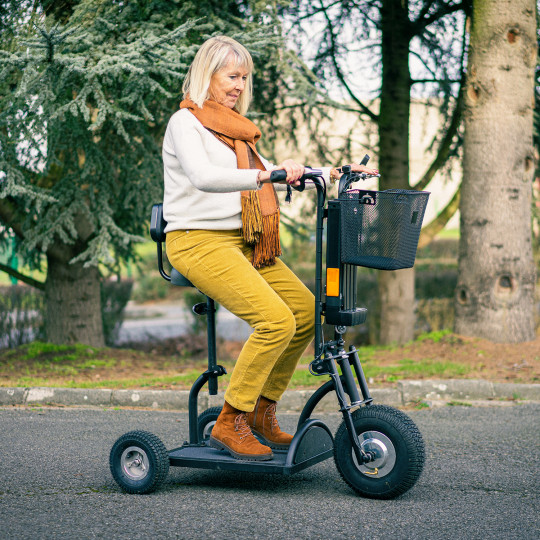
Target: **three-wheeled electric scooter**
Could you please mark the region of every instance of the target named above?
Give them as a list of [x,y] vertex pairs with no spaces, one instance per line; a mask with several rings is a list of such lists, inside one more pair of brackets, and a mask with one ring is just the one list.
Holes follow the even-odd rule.
[[[194,312],[207,317],[208,368],[191,387],[188,404],[189,440],[169,451],[159,438],[147,431],[129,431],[116,441],[110,452],[110,470],[115,480],[125,492],[141,494],[156,490],[166,477],[170,466],[290,475],[332,457],[342,478],[361,496],[380,499],[391,499],[404,493],[414,485],[422,472],[425,456],[423,439],[417,427],[409,417],[398,409],[373,403],[357,351],[351,344],[346,351],[344,336],[347,328],[366,322],[367,309],[356,306],[357,286],[357,266],[393,270],[413,266],[423,217],[429,194],[425,192],[398,190],[377,191],[348,189],[352,182],[367,178],[366,173],[353,173],[349,167],[343,167],[337,198],[326,202],[326,186],[319,170],[307,169],[297,190],[303,191],[307,179],[315,185],[317,196],[316,223],[316,280],[314,314],[315,325],[314,358],[309,368],[313,376],[329,376],[328,380],[311,395],[300,414],[295,435],[288,450],[274,450],[274,459],[267,461],[245,461],[234,458],[224,451],[212,448],[208,443],[210,432],[220,412],[221,407],[212,407],[198,415],[198,396],[205,383],[211,396],[218,393],[218,378],[227,372],[216,362],[216,345],[215,305],[212,297],[192,307]],[[158,268],[162,277],[176,286],[194,286],[174,268],[169,275],[164,271],[162,259],[162,244],[165,240],[165,225],[161,203],[152,208],[150,236],[157,244]],[[330,392],[335,392],[338,408],[344,418],[334,436],[325,423],[311,416],[318,403]],[[326,323],[335,327],[332,340],[323,337],[322,315]],[[326,221],[326,279],[323,287],[323,234]],[[272,171],[272,181],[284,181],[285,171]]]

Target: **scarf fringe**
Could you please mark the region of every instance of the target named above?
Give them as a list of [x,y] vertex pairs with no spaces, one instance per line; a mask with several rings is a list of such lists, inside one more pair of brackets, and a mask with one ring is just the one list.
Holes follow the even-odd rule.
[[254,245],[253,258],[252,264],[256,268],[273,265],[277,256],[281,255],[281,250],[279,234],[280,213],[279,209],[273,214],[262,217],[263,229],[259,242]]
[[259,243],[262,234],[264,229],[263,218],[258,197],[256,191],[249,191],[246,196],[241,195],[242,219],[242,235],[245,241],[250,245]]

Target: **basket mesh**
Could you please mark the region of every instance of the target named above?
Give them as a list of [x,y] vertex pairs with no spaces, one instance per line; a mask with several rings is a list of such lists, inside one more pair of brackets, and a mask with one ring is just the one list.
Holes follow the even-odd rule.
[[430,192],[403,190],[372,191],[352,190],[343,194],[340,199],[341,259],[343,263],[385,270],[393,270],[413,267],[415,259],[418,241],[426,207]]

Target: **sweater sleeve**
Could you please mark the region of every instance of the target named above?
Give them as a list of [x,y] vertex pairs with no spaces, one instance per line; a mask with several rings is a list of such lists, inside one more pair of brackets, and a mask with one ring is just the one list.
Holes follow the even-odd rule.
[[258,169],[237,169],[236,164],[236,157],[233,151],[215,137],[190,113],[185,114],[181,111],[171,117],[164,141],[164,151],[175,157],[178,162],[179,167],[195,188],[205,192],[230,192],[257,189],[257,181]]

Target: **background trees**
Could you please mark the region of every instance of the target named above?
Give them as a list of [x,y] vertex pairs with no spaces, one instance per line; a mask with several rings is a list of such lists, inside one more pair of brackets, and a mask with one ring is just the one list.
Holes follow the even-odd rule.
[[[512,153],[520,156],[513,169],[474,168],[484,164],[473,156],[482,143],[500,144],[499,128],[508,117],[492,108],[501,94],[510,112],[523,95],[517,89],[530,89],[530,40],[530,25],[535,16],[533,0],[520,0],[513,18],[502,21],[508,37],[492,32],[501,50],[479,45],[473,55],[487,49],[471,63],[467,95],[460,90],[466,50],[465,14],[470,10],[470,0],[336,0],[291,0],[288,7],[249,0],[201,1],[136,0],[132,2],[96,0],[28,1],[0,0],[0,242],[16,242],[18,252],[28,264],[48,272],[44,284],[18,274],[27,283],[46,290],[48,335],[50,341],[102,343],[98,284],[134,257],[133,246],[146,229],[150,205],[161,198],[160,140],[169,116],[178,106],[182,78],[200,42],[214,32],[226,33],[240,39],[253,52],[256,61],[254,111],[258,123],[265,123],[265,155],[273,155],[272,135],[285,132],[304,147],[305,135],[296,133],[300,120],[309,126],[312,141],[327,164],[352,160],[350,138],[339,144],[320,128],[321,121],[344,109],[372,128],[378,142],[368,150],[377,157],[382,174],[381,187],[426,188],[436,171],[459,151],[462,102],[467,97],[468,154],[466,160],[467,200],[463,204],[461,273],[464,277],[457,295],[458,331],[472,330],[470,320],[484,318],[495,328],[504,322],[503,312],[512,313],[513,335],[528,340],[531,326],[529,315],[534,287],[527,224],[527,197],[530,193],[530,162],[529,101],[525,102],[504,133],[518,142]],[[382,342],[405,341],[413,337],[414,271],[379,272]],[[442,125],[431,146],[433,161],[420,177],[411,179],[409,126],[412,96],[428,96],[441,107]],[[422,243],[430,240],[458,207],[459,190],[436,220],[424,229]],[[489,252],[474,216],[480,212],[491,225],[489,246],[499,244],[498,236],[509,233],[510,242]],[[277,9],[295,24],[287,34],[289,48],[283,45]],[[503,87],[479,79],[490,71],[475,66],[486,64]],[[479,20],[493,1],[475,0]],[[517,190],[517,198],[502,208],[507,187]],[[311,69],[296,61],[292,39]],[[490,53],[504,54],[504,60],[485,62]],[[494,113],[500,116],[494,131],[487,118]],[[489,272],[478,259],[483,258],[495,269]],[[510,2],[497,0],[506,13]],[[514,133],[516,122],[525,127]]]
[[484,337],[497,342],[516,342],[532,340],[535,336],[534,313],[534,295],[536,275],[532,249],[531,216],[531,187],[535,169],[533,141],[533,121],[535,78],[537,55],[535,0],[474,0],[472,19],[464,114],[465,127],[460,231],[459,280],[456,292],[456,331],[463,334]]
[[47,277],[44,284],[22,277],[28,284],[45,289],[47,340],[54,342],[80,342],[102,346],[103,340],[100,304],[100,280],[134,257],[133,247],[146,229],[151,204],[162,197],[161,137],[169,116],[178,108],[182,80],[200,42],[215,31],[239,36],[264,66],[258,76],[271,78],[260,101],[270,108],[276,92],[277,80],[271,79],[277,34],[272,11],[263,6],[252,8],[249,2],[174,2],[159,0],[125,2],[97,0],[75,0],[60,2],[37,0],[33,2],[1,2],[2,46],[0,53],[0,201],[1,241],[16,237],[18,254],[31,266],[44,269]]
[[[338,87],[348,110],[355,112],[359,120],[372,122],[376,125],[378,137],[377,157],[381,176],[379,188],[424,189],[437,171],[456,147],[460,110],[460,83],[462,76],[464,52],[464,21],[470,6],[468,0],[364,0],[357,2],[326,0],[309,1],[295,0],[290,15],[295,21],[294,31],[301,31],[307,19],[320,31],[306,48],[312,55],[313,70],[320,85],[334,96]],[[379,273],[380,325],[380,341],[402,343],[412,339],[414,326],[414,269]],[[437,150],[433,161],[421,179],[411,179],[409,161],[409,132],[411,97],[414,86],[420,84],[429,85],[428,94],[438,99],[442,109],[444,121],[434,145]],[[428,232],[430,238],[444,226],[457,207],[458,197],[457,193]],[[315,107],[343,105],[312,98],[304,102],[309,117]],[[371,94],[379,99],[372,105],[365,91],[371,87],[376,89]],[[411,58],[416,59],[418,78],[411,76]],[[372,72],[381,83],[373,87],[374,81],[368,81]]]

